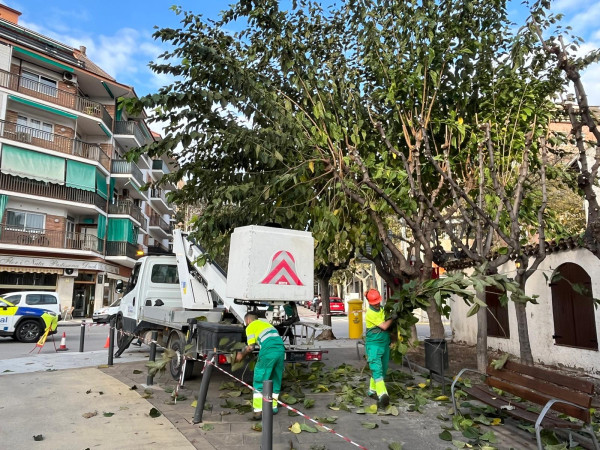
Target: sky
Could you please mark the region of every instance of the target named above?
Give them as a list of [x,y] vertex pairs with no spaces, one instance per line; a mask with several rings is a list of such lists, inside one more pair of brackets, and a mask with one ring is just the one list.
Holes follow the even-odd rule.
[[[155,27],[177,27],[180,19],[170,8],[173,4],[208,18],[217,18],[219,12],[229,4],[228,0],[20,0],[0,0],[4,4],[21,12],[19,24],[73,47],[85,46],[89,58],[120,82],[134,87],[139,96],[155,92],[169,80],[152,72],[147,65],[166,49],[165,45],[151,38]],[[600,0],[554,0],[552,9],[565,15],[564,23],[571,26],[576,35],[583,37],[585,42],[581,50],[588,51],[600,47]],[[583,79],[592,105],[600,105],[600,63],[585,72]],[[522,20],[522,13],[519,9],[520,0],[516,0],[509,10],[514,21]]]

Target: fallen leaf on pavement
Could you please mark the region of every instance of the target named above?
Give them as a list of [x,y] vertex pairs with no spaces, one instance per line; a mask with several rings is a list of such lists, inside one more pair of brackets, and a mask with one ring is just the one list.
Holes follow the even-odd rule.
[[151,418],[156,418],[161,416],[161,412],[155,408],[151,408],[149,414]]
[[93,411],[95,412],[88,412],[83,414],[82,417],[88,419],[97,415],[98,414],[97,411]]
[[34,435],[33,438],[35,441],[42,441],[44,438],[42,434],[39,435]]

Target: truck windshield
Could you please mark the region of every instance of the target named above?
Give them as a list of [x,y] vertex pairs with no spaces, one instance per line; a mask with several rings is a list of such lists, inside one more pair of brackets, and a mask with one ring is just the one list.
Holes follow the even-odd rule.
[[132,291],[133,290],[137,283],[141,265],[141,263],[136,263],[132,271],[132,273],[128,282],[127,289],[126,287],[125,294],[126,294]]

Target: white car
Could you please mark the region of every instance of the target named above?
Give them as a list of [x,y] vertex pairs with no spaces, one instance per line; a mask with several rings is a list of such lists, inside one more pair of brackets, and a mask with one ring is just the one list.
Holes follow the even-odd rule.
[[121,299],[118,299],[110,305],[108,307],[104,307],[94,312],[92,318],[94,322],[109,322],[112,317],[116,315],[119,310]]
[[14,305],[23,306],[51,311],[61,320],[61,307],[58,295],[56,292],[46,291],[21,291],[17,292],[12,292],[1,295],[3,298]]

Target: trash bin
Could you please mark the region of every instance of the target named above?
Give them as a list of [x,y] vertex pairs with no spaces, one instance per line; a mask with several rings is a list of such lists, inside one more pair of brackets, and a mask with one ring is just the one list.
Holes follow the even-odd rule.
[[363,335],[363,314],[362,310],[363,306],[363,300],[348,300],[348,321],[349,339],[361,339]]
[[448,356],[447,343],[445,339],[425,339],[424,343],[425,353],[425,367],[432,372],[443,375],[445,370],[449,369]]

